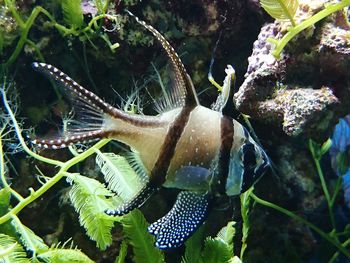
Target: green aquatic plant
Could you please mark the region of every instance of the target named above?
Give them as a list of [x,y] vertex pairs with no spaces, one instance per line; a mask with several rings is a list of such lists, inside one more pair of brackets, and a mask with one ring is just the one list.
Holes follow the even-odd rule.
[[[23,18],[16,5],[16,1],[12,0],[5,0],[5,4],[18,26],[20,32],[18,41],[14,50],[2,67],[8,68],[14,63],[22,50],[25,44],[27,44],[33,48],[36,52],[41,61],[45,61],[35,42],[29,39],[28,35],[39,15],[44,15],[47,20],[46,26],[54,28],[64,36],[71,35],[78,37],[82,40],[86,39],[90,41],[96,35],[105,41],[112,51],[119,47],[118,43],[112,44],[107,34],[94,34],[101,30],[102,26],[96,22],[107,18],[110,22],[118,24],[120,19],[116,16],[107,14],[106,12],[107,8],[101,9],[105,12],[95,15],[87,24],[84,24],[80,2],[79,0],[69,1],[63,0],[61,4],[64,20],[68,27],[59,23],[49,11],[40,6],[35,6],[28,18]],[[108,6],[109,1],[106,1],[105,6]]]
[[233,247],[233,239],[235,235],[235,222],[231,221],[219,231],[216,237],[207,237],[202,248],[202,244],[203,228],[198,231],[185,243],[186,247],[185,254],[182,259],[182,263],[189,263],[193,262],[204,263],[221,263],[234,262],[238,263],[238,257],[234,256]]
[[261,5],[269,15],[278,20],[288,20],[293,24],[291,25],[296,26],[294,19],[299,4],[297,0],[260,0]]
[[324,231],[311,222],[293,212],[275,204],[262,199],[257,196],[253,193],[250,194],[250,196],[255,202],[259,204],[273,209],[278,211],[287,216],[307,226],[318,234],[318,235],[331,244],[337,249],[329,260],[328,262],[335,262],[339,255],[341,253],[350,259],[350,253],[347,247],[350,245],[350,237],[348,232],[347,234],[347,228],[349,225],[342,231],[338,231],[335,223],[334,214],[334,208],[335,202],[341,188],[341,179],[338,179],[333,190],[333,193],[331,194],[326,182],[324,174],[321,167],[321,160],[324,155],[328,153],[331,145],[331,141],[329,138],[324,144],[320,145],[311,140],[309,142],[309,149],[312,155],[320,181],[322,188],[327,204],[329,212],[329,216],[331,224],[331,229],[328,233]]
[[83,13],[81,7],[81,0],[62,0],[61,5],[63,13],[64,21],[73,28],[76,29],[82,27],[82,26],[84,22],[83,17]]
[[30,261],[26,256],[26,251],[25,253],[24,249],[13,237],[3,234],[0,233],[0,258],[2,262],[7,263],[14,262],[25,263],[29,263]]
[[334,13],[345,8],[345,7],[350,6],[350,0],[343,0],[338,3],[326,5],[323,10],[317,13],[298,24],[295,23],[294,18],[296,11],[297,6],[296,5],[298,2],[294,0],[259,0],[262,6],[272,17],[276,19],[287,18],[291,21],[292,26],[288,28],[288,32],[280,39],[268,38],[268,41],[275,45],[274,49],[272,53],[278,60],[282,51],[287,44],[292,39],[302,31],[311,26],[312,26],[321,20]]
[[72,186],[69,192],[70,201],[79,215],[79,222],[85,229],[87,234],[92,240],[96,241],[97,247],[104,251],[112,242],[111,230],[114,225],[114,221],[109,217],[105,216],[104,211],[109,208],[114,206],[115,202],[114,202],[112,193],[105,188],[99,181],[77,174],[67,174],[68,178],[72,182]]
[[121,222],[123,226],[123,230],[125,234],[128,241],[128,244],[132,246],[134,256],[132,260],[136,263],[149,262],[153,262],[158,263],[165,262],[164,255],[163,251],[158,249],[154,246],[155,238],[148,233],[147,228],[149,225],[142,214],[139,210],[135,210],[122,217]]

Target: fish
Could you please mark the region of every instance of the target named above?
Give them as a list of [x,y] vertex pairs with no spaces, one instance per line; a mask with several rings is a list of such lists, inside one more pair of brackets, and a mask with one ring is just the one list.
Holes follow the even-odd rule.
[[[169,42],[153,27],[134,16],[137,22],[151,32],[161,45],[170,61],[174,82],[168,89],[166,98],[157,105],[162,111],[156,115],[148,115],[134,114],[114,107],[90,91],[80,85],[59,69],[49,64],[37,62],[32,63],[34,69],[59,83],[68,94],[75,111],[75,116],[68,122],[64,135],[49,139],[33,139],[32,144],[45,149],[61,149],[73,144],[106,138],[116,140],[129,146],[137,152],[142,166],[147,176],[147,182],[133,198],[115,209],[104,212],[111,216],[122,216],[143,205],[151,196],[162,188],[174,188],[179,190],[175,203],[168,213],[148,226],[148,232],[155,236],[155,246],[162,250],[180,247],[205,221],[218,196],[237,196],[246,191],[265,174],[270,166],[269,158],[263,149],[252,137],[244,126],[230,116],[234,107],[233,98],[233,89],[228,85],[220,94],[212,109],[202,106],[199,101],[192,81],[181,60]],[[231,77],[225,80],[229,84]]]

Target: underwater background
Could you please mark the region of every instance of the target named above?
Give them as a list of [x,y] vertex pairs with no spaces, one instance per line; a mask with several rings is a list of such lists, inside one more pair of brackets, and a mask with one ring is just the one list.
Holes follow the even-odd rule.
[[[0,0],[0,59],[2,101],[0,115],[1,160],[0,207],[0,262],[255,262],[350,262],[350,116],[350,46],[349,1],[307,0],[292,1],[264,0],[171,1],[45,0]],[[128,147],[115,142],[99,141],[95,149],[88,151],[93,144],[83,145],[67,150],[40,150],[31,146],[28,137],[55,135],[60,128],[59,123],[69,118],[70,107],[56,84],[35,73],[31,65],[35,61],[48,63],[62,70],[79,83],[111,104],[129,112],[154,114],[152,96],[161,96],[162,85],[170,85],[172,81],[167,58],[154,37],[124,11],[130,11],[156,29],[171,43],[190,75],[202,105],[209,107],[215,102],[228,64],[235,69],[234,103],[236,108],[231,114],[255,136],[271,160],[272,168],[245,194],[216,204],[205,223],[181,248],[162,252],[153,246],[154,239],[147,231],[147,225],[164,215],[173,206],[178,190],[163,189],[149,200],[139,211],[112,220],[102,212],[115,201],[104,187],[105,165],[112,159],[110,170],[125,165],[126,159],[109,155],[123,156]],[[208,73],[216,80],[208,81]],[[125,173],[132,175],[133,171],[126,169]]]

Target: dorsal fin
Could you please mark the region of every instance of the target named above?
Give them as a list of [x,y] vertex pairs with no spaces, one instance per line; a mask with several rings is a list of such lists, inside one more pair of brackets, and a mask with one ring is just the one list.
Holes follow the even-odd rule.
[[127,13],[135,18],[137,22],[143,26],[153,34],[160,43],[166,52],[168,57],[170,60],[174,75],[175,84],[172,91],[170,93],[172,100],[172,104],[178,106],[193,106],[200,105],[193,85],[191,79],[187,73],[185,68],[182,62],[172,46],[169,43],[157,30],[140,19],[130,12],[131,11],[126,10]]
[[[227,65],[226,69],[225,70],[226,76],[217,99],[215,103],[212,107],[212,110],[214,110],[222,113],[229,116],[231,115],[235,108],[233,101],[233,97],[235,82],[235,71],[231,65]],[[211,72],[209,72],[209,79],[212,83],[216,83],[214,85],[220,88],[220,85],[215,82],[211,76]]]

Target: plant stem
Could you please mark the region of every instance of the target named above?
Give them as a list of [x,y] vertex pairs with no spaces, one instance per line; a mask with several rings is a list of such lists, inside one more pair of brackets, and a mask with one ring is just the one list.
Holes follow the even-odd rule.
[[5,165],[3,148],[2,139],[2,134],[3,130],[1,130],[0,135],[0,178],[1,182],[5,189],[8,189],[13,196],[18,200],[20,201],[24,199],[22,196],[13,189],[10,186],[7,182],[5,174]]
[[331,223],[333,230],[336,230],[336,225],[334,216],[333,211],[333,202],[330,196],[330,195],[320,163],[322,156],[321,151],[319,150],[315,150],[313,141],[309,139],[309,148],[312,155],[321,184],[327,203],[329,215]]
[[302,223],[306,225],[317,233],[323,238],[333,245],[348,258],[350,259],[350,252],[340,243],[328,234],[324,232],[313,224],[308,221],[305,219],[286,209],[275,204],[269,202],[258,197],[253,193],[252,192],[250,196],[254,199],[255,203],[256,202],[267,207],[274,209],[284,214],[289,217]]
[[18,138],[22,147],[23,147],[24,151],[28,153],[29,155],[38,160],[46,163],[54,165],[61,166],[64,164],[63,162],[48,158],[42,156],[30,150],[26,144],[21,134],[22,132],[21,128],[20,128],[18,123],[12,110],[9,105],[6,95],[5,87],[1,87],[0,91],[2,95],[4,105],[9,115]]
[[342,183],[343,179],[340,177],[338,177],[335,188],[333,194],[332,198],[331,199],[331,206],[333,209],[336,199],[336,198],[338,195],[338,194],[342,187]]
[[330,219],[333,229],[336,229],[336,226],[332,207],[332,203],[329,192],[327,186],[324,176],[319,160],[315,159],[314,159],[317,171],[318,174],[320,179],[322,188],[326,199],[329,212],[329,215]]
[[247,240],[249,232],[250,225],[249,222],[249,218],[250,200],[250,194],[252,193],[253,189],[253,187],[250,188],[250,189],[241,195],[240,194],[241,205],[241,209],[242,223],[243,221],[242,228],[242,244],[240,254],[240,259],[243,260],[244,254],[247,247]]
[[[332,263],[336,260],[339,255],[339,252],[338,251],[334,253],[332,257],[329,261],[328,263]],[[350,239],[346,240],[346,241],[342,243],[342,246],[346,248],[350,243]]]
[[17,24],[18,24],[20,28],[24,28],[25,27],[25,23],[24,22],[21,18],[16,9],[14,2],[14,0],[5,0],[5,3],[7,7],[8,7],[12,14]]
[[[7,62],[5,63],[5,67],[8,67],[12,65],[17,58],[21,51],[27,39],[27,38],[29,31],[38,15],[41,13],[45,14],[51,21],[55,21],[53,17],[43,8],[39,6],[38,6],[33,9],[33,10],[31,14],[25,23],[23,24],[22,29],[21,35],[19,40],[14,51],[11,55]],[[14,17],[18,15],[15,9],[11,11]]]
[[102,147],[108,143],[111,139],[103,139],[94,145],[84,152],[73,158],[64,163],[61,167],[57,174],[51,178],[43,185],[36,191],[32,190],[30,195],[22,200],[12,209],[7,213],[4,216],[0,217],[0,224],[2,224],[8,220],[14,215],[17,215],[21,210],[41,196],[54,185],[65,176],[67,170],[76,164],[85,159],[89,156],[93,154],[96,150]]

